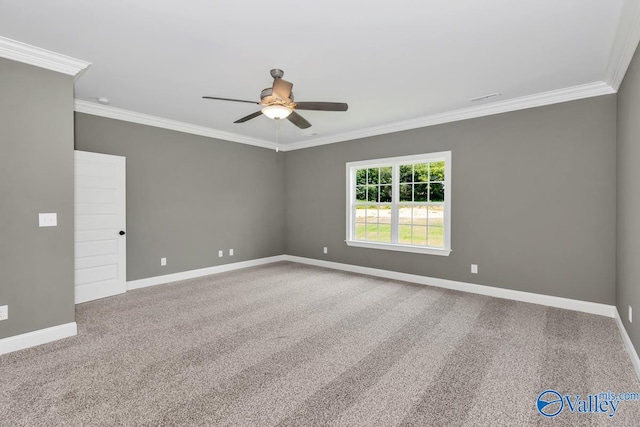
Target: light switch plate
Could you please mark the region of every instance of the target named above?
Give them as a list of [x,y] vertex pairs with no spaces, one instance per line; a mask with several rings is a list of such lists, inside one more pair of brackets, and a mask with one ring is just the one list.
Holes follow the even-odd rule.
[[39,227],[53,227],[57,226],[57,213],[40,213],[39,216]]
[[2,306],[0,306],[0,321],[8,319],[8,306],[6,305]]
[[478,273],[478,265],[474,264],[472,264],[471,267],[471,273],[476,274]]

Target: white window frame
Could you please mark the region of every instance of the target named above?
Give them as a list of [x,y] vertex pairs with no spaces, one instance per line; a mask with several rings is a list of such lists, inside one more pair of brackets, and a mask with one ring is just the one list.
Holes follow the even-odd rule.
[[[346,202],[347,220],[345,243],[349,246],[426,254],[448,256],[451,252],[451,151],[444,151],[417,155],[349,162],[346,165],[347,198]],[[399,205],[416,203],[399,202],[399,166],[410,163],[428,163],[444,159],[445,165],[444,194],[444,213],[443,222],[444,248],[403,244],[397,243],[398,213]],[[356,198],[356,170],[366,168],[376,168],[392,166],[392,192],[391,213],[392,243],[369,241],[355,240]],[[430,205],[426,203],[419,203]]]

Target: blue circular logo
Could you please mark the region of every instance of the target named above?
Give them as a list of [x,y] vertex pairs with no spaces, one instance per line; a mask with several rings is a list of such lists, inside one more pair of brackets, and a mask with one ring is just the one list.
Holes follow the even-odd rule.
[[537,408],[540,413],[544,416],[549,417],[555,417],[563,410],[564,404],[562,397],[557,391],[549,389],[544,391],[538,396],[537,401]]

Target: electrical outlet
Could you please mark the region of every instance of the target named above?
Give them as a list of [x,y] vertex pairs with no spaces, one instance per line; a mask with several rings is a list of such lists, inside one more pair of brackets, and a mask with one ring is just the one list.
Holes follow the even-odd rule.
[[328,254],[328,248],[326,247],[323,248],[323,253],[326,254]]
[[632,323],[632,307],[633,306],[629,305],[628,315],[629,319],[629,322]]
[[471,273],[476,274],[478,273],[478,265],[474,264],[471,264]]
[[167,264],[167,259],[163,257],[162,259],[161,257],[160,265],[162,266],[166,266]]
[[229,249],[229,256],[233,256],[234,254],[234,249]]
[[223,250],[219,250],[218,253],[218,257],[221,257],[219,258],[223,257]]
[[6,305],[2,306],[0,306],[0,321],[3,320],[7,320],[8,318],[8,306]]
[[39,227],[56,227],[57,225],[57,214],[55,213],[39,213]]

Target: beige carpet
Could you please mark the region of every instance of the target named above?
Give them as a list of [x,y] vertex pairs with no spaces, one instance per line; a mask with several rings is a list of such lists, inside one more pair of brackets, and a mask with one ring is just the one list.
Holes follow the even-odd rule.
[[602,392],[639,392],[640,387],[613,320],[597,316],[288,263],[270,265],[149,288],[77,306],[79,336],[0,357],[0,426],[172,426],[176,425],[299,426],[395,426],[640,425],[640,401],[621,402],[614,417],[599,413],[571,413],[567,407],[555,418],[545,418],[537,411],[536,400],[542,391],[553,388],[564,394],[585,396]]

